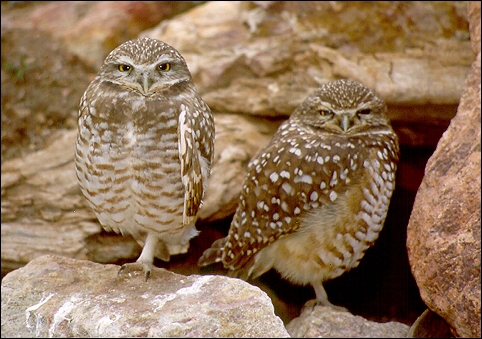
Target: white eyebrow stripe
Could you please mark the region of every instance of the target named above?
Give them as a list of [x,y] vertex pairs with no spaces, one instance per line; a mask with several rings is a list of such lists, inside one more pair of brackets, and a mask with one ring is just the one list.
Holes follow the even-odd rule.
[[122,62],[127,64],[134,65],[134,63],[132,59],[130,57],[126,56],[120,56],[118,59],[119,62]]
[[156,66],[162,63],[172,63],[174,62],[173,58],[167,56],[163,56],[161,55],[154,63],[150,62],[149,63],[137,64],[130,57],[126,56],[120,56],[117,60],[118,63],[123,63],[128,64],[134,67],[139,67],[149,65],[156,65]]

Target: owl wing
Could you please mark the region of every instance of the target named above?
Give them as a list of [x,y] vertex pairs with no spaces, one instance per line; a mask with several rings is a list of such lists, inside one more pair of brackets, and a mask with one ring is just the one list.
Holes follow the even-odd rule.
[[[185,189],[185,199],[183,217],[183,223],[188,224],[196,220],[196,217],[202,205],[202,201],[207,185],[207,180],[209,176],[213,150],[213,142],[214,136],[210,129],[213,125],[212,118],[209,108],[201,101],[196,101],[196,105],[181,105],[181,110],[179,116],[178,132],[179,144],[179,154],[181,165],[181,174],[183,185]],[[199,121],[203,119],[207,120],[207,124]]]
[[264,151],[250,162],[247,175],[243,187],[238,208],[232,222],[228,235],[223,243],[223,253],[222,260],[225,266],[238,270],[260,250],[281,237],[296,231],[300,226],[300,219],[308,212],[325,204],[330,204],[346,191],[350,180],[347,176],[348,171],[340,159],[351,159],[351,177],[360,175],[354,172],[363,170],[359,162],[362,157],[354,148],[341,148],[342,141],[332,137],[326,138],[315,134],[289,133],[285,136],[277,135]]

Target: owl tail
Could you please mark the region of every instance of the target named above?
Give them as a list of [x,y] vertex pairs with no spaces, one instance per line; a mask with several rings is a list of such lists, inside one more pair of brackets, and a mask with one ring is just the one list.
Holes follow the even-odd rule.
[[222,261],[222,255],[226,241],[226,238],[222,238],[215,241],[210,248],[204,251],[203,255],[199,258],[198,262],[198,266],[201,266],[199,267],[205,266]]

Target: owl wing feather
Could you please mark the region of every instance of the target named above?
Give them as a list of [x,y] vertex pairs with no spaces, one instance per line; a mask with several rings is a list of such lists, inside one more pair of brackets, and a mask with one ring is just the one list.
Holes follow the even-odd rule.
[[183,215],[183,224],[189,224],[195,221],[197,213],[200,209],[204,190],[200,156],[196,143],[194,131],[194,126],[189,109],[186,105],[182,105],[181,111],[179,115],[178,133],[179,143],[179,154],[181,165],[181,175],[183,184],[185,191],[185,199]]
[[196,220],[198,213],[202,206],[204,195],[207,189],[207,184],[214,155],[214,120],[209,107],[200,97],[196,95],[191,105],[181,105],[181,111],[179,115],[178,131],[179,145],[179,154],[181,165],[181,174],[183,185],[185,189],[185,200],[183,216],[183,220],[184,224],[190,223]]
[[[303,214],[323,205],[332,203],[337,197],[345,192],[349,187],[344,181],[338,180],[344,165],[332,161],[331,156],[334,152],[329,150],[335,146],[336,140],[332,138],[324,140],[322,136],[310,133],[302,134],[295,132],[282,136],[278,133],[273,140],[258,157],[253,159],[249,165],[238,208],[232,222],[227,239],[224,243],[223,260],[224,266],[233,269],[240,269],[260,250],[285,235],[295,232],[300,226],[300,218]],[[355,149],[338,149],[338,153],[341,158],[349,156],[343,152],[355,154]],[[362,171],[361,166],[357,164],[357,170]],[[355,160],[364,158],[355,156]],[[357,176],[356,172],[351,175]]]

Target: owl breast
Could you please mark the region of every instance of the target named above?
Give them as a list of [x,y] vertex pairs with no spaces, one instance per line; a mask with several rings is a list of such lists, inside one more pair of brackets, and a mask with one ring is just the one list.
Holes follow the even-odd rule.
[[161,110],[159,101],[147,98],[137,97],[127,101],[122,94],[111,100],[97,103],[104,106],[100,115],[95,101],[88,105],[83,106],[77,148],[77,174],[79,178],[80,187],[101,223],[106,229],[131,234],[137,239],[141,239],[147,230],[161,233],[173,233],[183,226],[182,217],[184,202],[184,188],[180,179],[181,170],[179,157],[177,127],[178,123],[176,105],[167,105],[164,100]]

